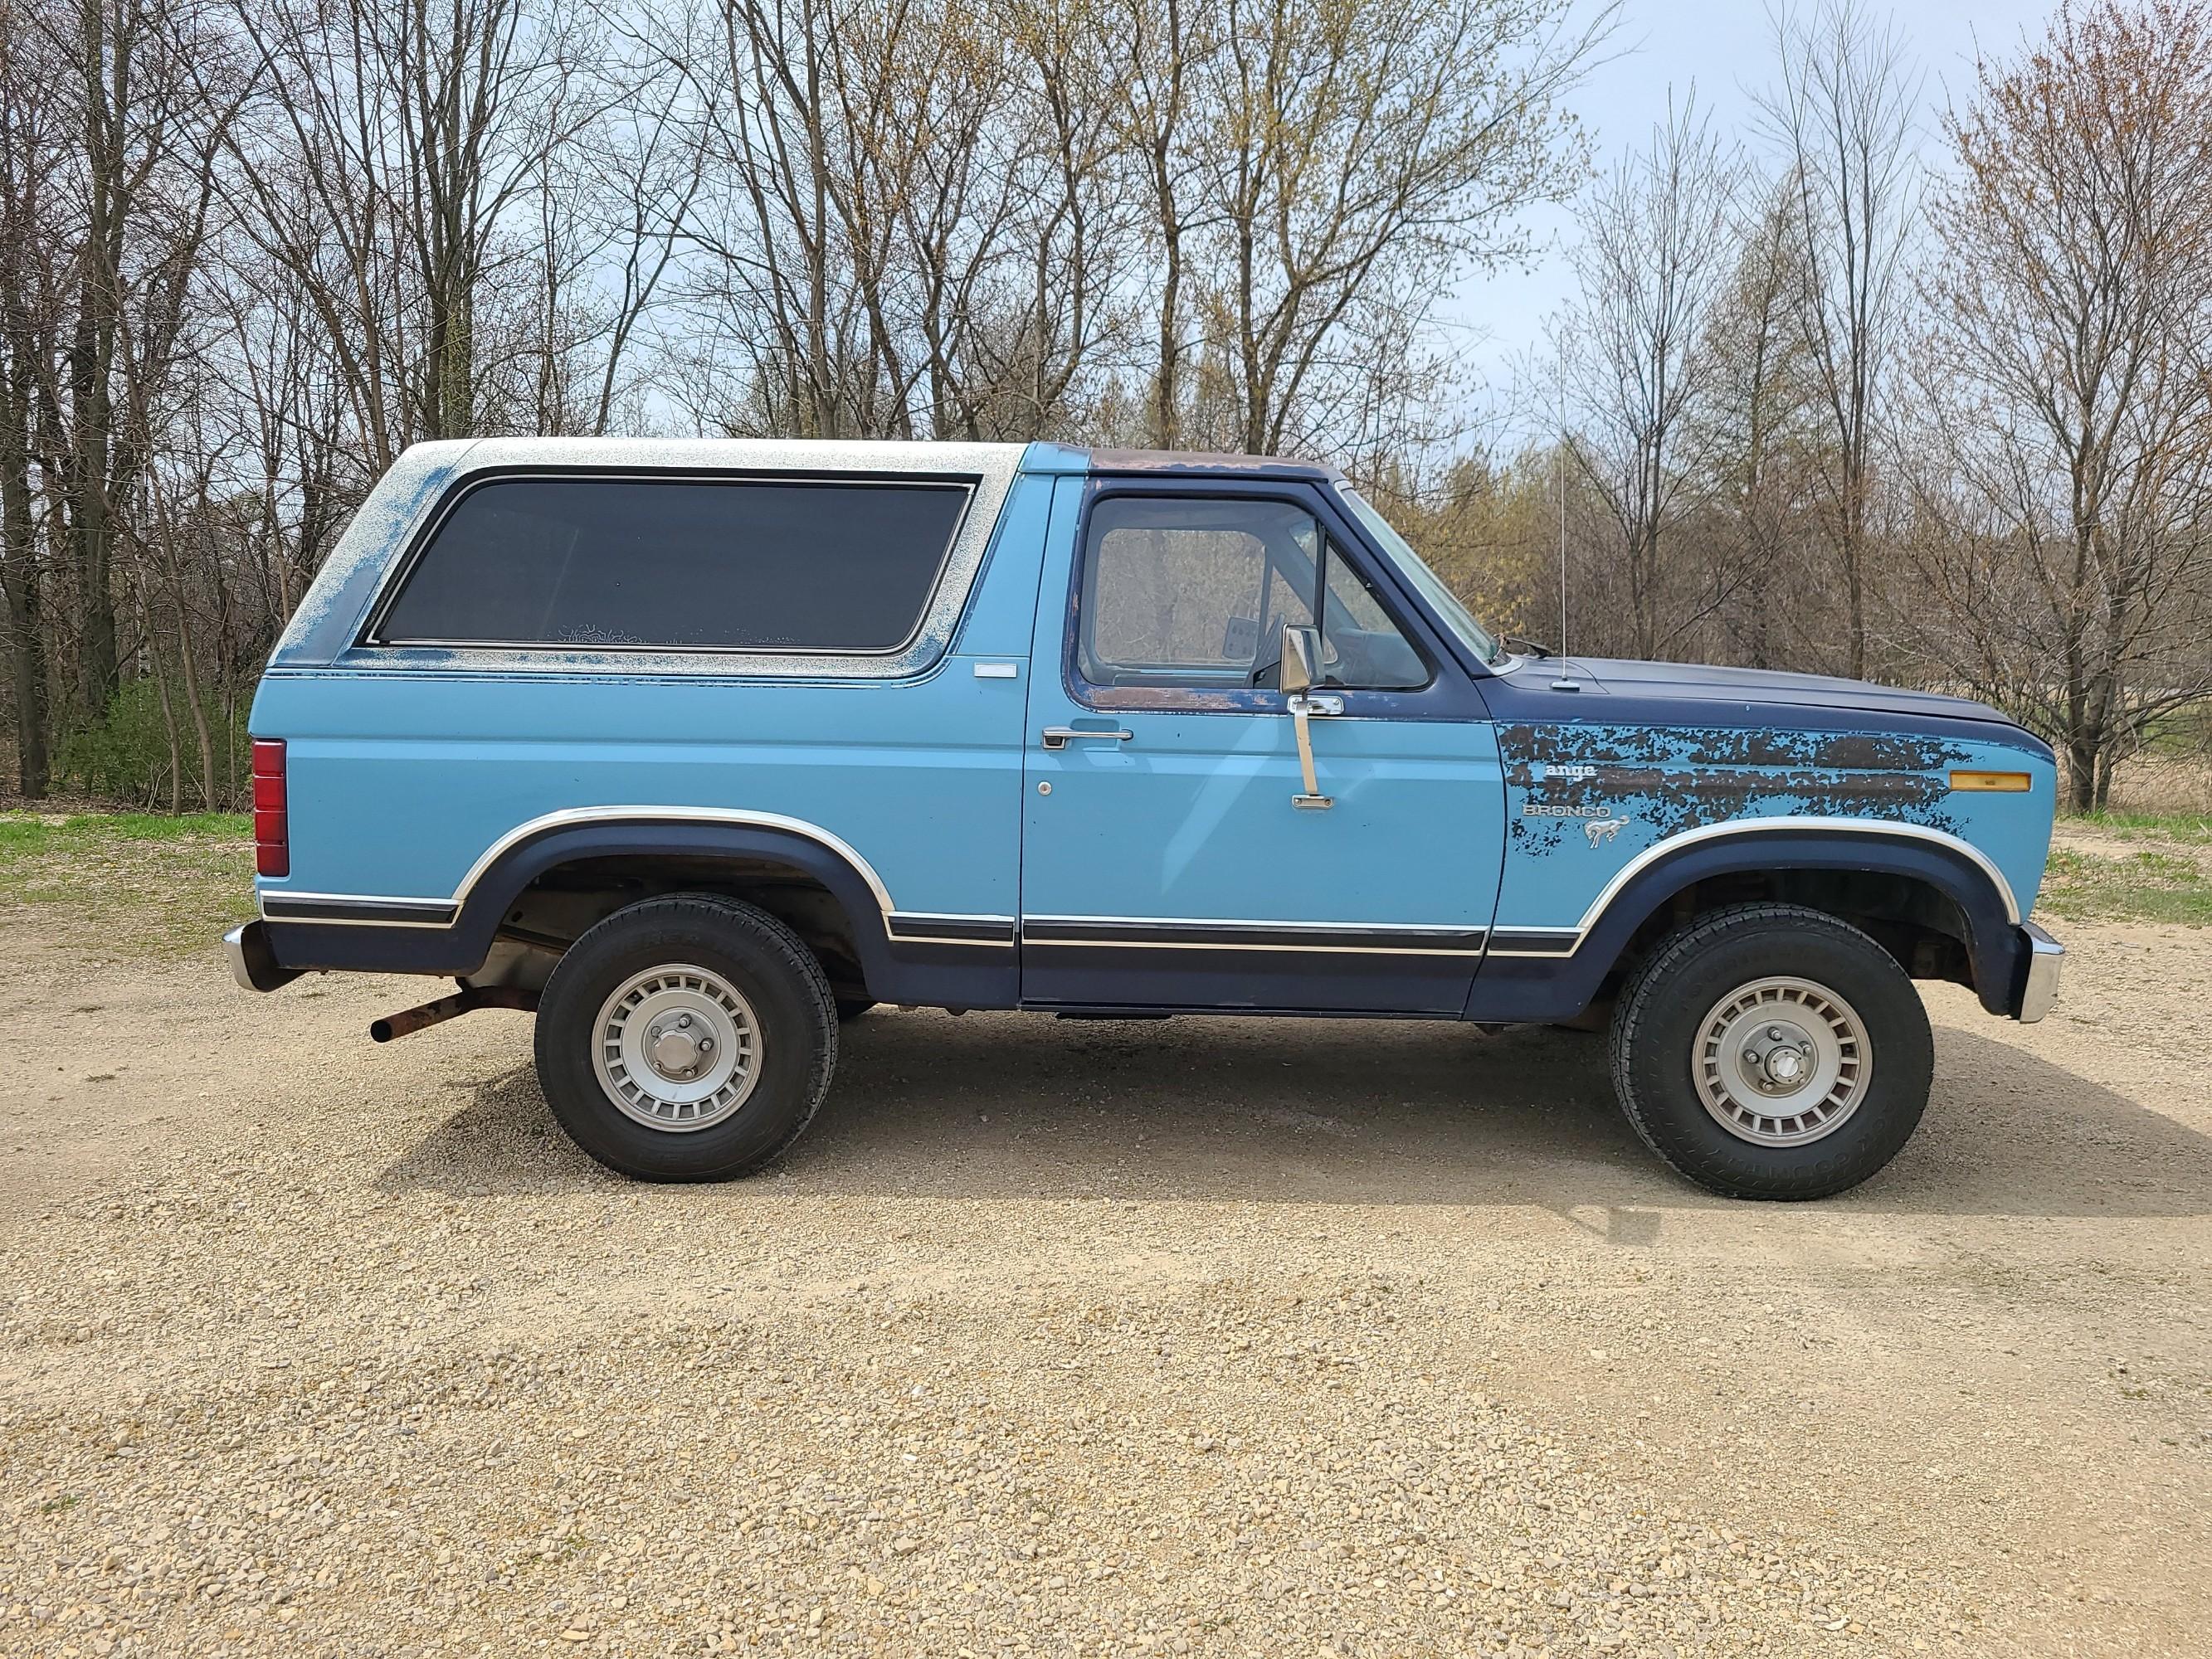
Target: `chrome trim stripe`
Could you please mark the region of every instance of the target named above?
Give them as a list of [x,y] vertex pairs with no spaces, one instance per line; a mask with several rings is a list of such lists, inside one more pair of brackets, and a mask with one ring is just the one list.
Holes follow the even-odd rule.
[[455,901],[447,898],[363,895],[298,890],[284,888],[272,888],[263,890],[261,899],[308,903],[341,904],[360,908],[451,908]]
[[1282,921],[1103,917],[1031,916],[1024,919],[1022,936],[1024,945],[1119,949],[1324,952],[1343,954],[1480,957],[1486,935],[1486,929],[1459,925],[1316,923]]
[[1091,923],[1130,927],[1276,929],[1310,932],[1340,932],[1362,934],[1395,933],[1431,934],[1479,934],[1486,931],[1482,926],[1461,923],[1383,923],[1280,920],[1174,917],[1090,915],[1025,915],[1023,920],[1026,923],[1081,924]]
[[264,895],[260,906],[262,919],[345,926],[374,925],[447,928],[455,921],[456,907],[447,900],[369,899],[349,896],[284,893]]
[[1499,927],[1492,931],[1489,955],[1539,958],[1562,958],[1572,955],[1579,946],[1583,935],[1579,931],[1566,929]]
[[899,912],[888,917],[888,932],[893,942],[1010,948],[1017,942],[1014,920],[1009,916],[976,916]]
[[1109,936],[1054,939],[1024,935],[1024,946],[1090,949],[1177,951],[1232,951],[1267,953],[1293,952],[1406,957],[1480,958],[1484,953],[1481,948],[1445,949],[1413,945],[1340,945],[1188,940],[1135,940]]

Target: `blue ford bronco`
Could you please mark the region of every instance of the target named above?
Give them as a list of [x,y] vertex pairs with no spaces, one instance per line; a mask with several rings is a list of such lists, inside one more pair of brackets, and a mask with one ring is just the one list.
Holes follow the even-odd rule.
[[485,1006],[536,1009],[536,1064],[550,1110],[594,1158],[647,1180],[714,1180],[752,1171],[793,1144],[826,1095],[842,1023],[880,1003],[1134,1018],[1182,1013],[1370,1016],[1608,1025],[1613,1079],[1633,1127],[1674,1170],[1721,1194],[1784,1200],[1835,1194],[1877,1172],[1912,1133],[1931,1087],[1932,1036],[1914,978],[1960,981],[1995,1016],[2038,1020],[2056,997],[2062,948],[2029,921],[2052,829],[2055,763],[2043,741],[1974,702],[1803,675],[1516,654],[1483,628],[1374,508],[1331,469],[1281,460],[1009,445],[492,439],[416,447],[375,487],[275,649],[252,711],[258,915],[226,941],[236,977],[258,992],[318,969],[446,975],[459,990],[372,1027],[384,1039]]

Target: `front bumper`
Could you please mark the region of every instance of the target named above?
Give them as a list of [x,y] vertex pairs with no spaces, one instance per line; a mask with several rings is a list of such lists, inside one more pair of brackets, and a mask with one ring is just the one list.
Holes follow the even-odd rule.
[[2026,949],[2026,964],[2011,1012],[2021,1023],[2035,1023],[2049,1013],[2057,997],[2066,948],[2038,925],[2028,921],[2019,929]]
[[270,945],[265,924],[258,919],[231,930],[222,938],[225,951],[234,978],[243,989],[264,993],[276,990],[300,976],[300,970],[280,966]]

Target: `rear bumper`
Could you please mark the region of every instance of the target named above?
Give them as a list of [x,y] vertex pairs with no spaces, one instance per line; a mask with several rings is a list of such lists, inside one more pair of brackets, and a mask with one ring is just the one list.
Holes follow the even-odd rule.
[[272,992],[300,976],[300,970],[280,966],[269,941],[268,929],[264,922],[257,919],[229,931],[223,937],[224,951],[234,979],[242,988],[256,992]]
[[2012,1017],[2023,1023],[2036,1023],[2048,1014],[2058,996],[2065,947],[2039,927],[2030,921],[2019,928],[2025,962],[2010,1011]]

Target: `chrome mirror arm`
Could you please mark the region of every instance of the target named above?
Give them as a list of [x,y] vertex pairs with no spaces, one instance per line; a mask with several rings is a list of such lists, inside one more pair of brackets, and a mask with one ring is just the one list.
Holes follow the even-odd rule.
[[1325,810],[1334,805],[1333,798],[1320,793],[1312,749],[1310,720],[1314,715],[1341,715],[1344,705],[1340,696],[1315,695],[1312,691],[1321,672],[1321,644],[1317,628],[1285,624],[1279,679],[1293,722],[1300,762],[1304,792],[1292,797],[1293,806],[1304,810]]

